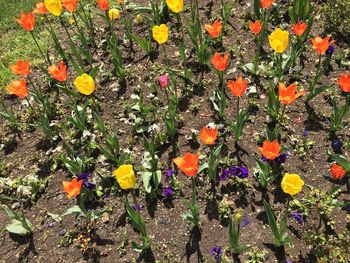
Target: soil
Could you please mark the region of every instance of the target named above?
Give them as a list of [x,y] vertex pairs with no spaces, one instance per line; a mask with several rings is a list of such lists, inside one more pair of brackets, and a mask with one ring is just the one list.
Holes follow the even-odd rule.
[[[288,198],[280,189],[278,179],[264,194],[253,175],[255,160],[258,156],[257,145],[268,122],[264,108],[267,101],[264,86],[268,82],[266,77],[255,78],[247,76],[251,85],[255,85],[259,93],[242,97],[241,106],[247,107],[251,101],[256,101],[256,111],[246,126],[242,137],[236,147],[232,135],[227,135],[223,156],[228,156],[233,164],[241,164],[249,169],[249,177],[241,188],[235,180],[218,183],[213,193],[209,179],[203,174],[198,177],[198,203],[200,210],[201,229],[191,230],[180,216],[189,209],[185,205],[191,194],[191,180],[180,172],[176,176],[183,194],[170,200],[162,198],[149,200],[142,191],[138,191],[137,198],[144,208],[141,212],[152,240],[152,250],[140,254],[132,251],[130,242],[139,240],[139,234],[134,231],[125,212],[122,195],[112,191],[96,202],[98,209],[110,207],[110,211],[93,224],[93,242],[89,250],[83,254],[76,241],[71,242],[63,233],[72,233],[73,238],[83,232],[84,220],[71,215],[66,217],[60,222],[55,222],[49,214],[59,214],[76,203],[75,199],[67,199],[62,187],[62,181],[71,179],[69,172],[60,165],[57,170],[52,168],[59,155],[62,141],[49,145],[42,131],[35,127],[28,127],[15,133],[4,120],[0,120],[0,131],[2,143],[6,142],[0,153],[1,162],[6,165],[7,177],[13,179],[34,173],[47,180],[47,187],[37,198],[16,209],[32,222],[34,231],[30,237],[19,237],[2,230],[0,234],[0,262],[8,263],[17,262],[53,263],[64,262],[178,262],[215,262],[209,251],[215,246],[228,247],[228,223],[219,219],[219,203],[225,196],[234,202],[233,210],[240,208],[250,223],[241,229],[240,243],[268,250],[267,262],[283,262],[282,252],[273,247],[274,239],[268,226],[262,200],[267,198],[279,208]],[[166,71],[162,48],[157,48],[151,58],[147,58],[139,47],[134,44],[132,49],[124,44],[123,55],[128,81],[127,89],[120,86],[117,77],[107,74],[114,69],[102,42],[94,57],[94,63],[100,66],[96,81],[96,97],[100,106],[100,113],[112,132],[118,135],[122,149],[130,149],[135,153],[134,160],[136,171],[140,170],[144,150],[140,138],[122,118],[127,118],[126,108],[135,102],[130,96],[141,89],[147,105],[153,102],[154,88],[149,84],[156,84],[158,76]],[[335,185],[329,175],[330,162],[326,151],[331,148],[328,133],[331,108],[328,95],[320,95],[309,104],[319,118],[311,118],[306,110],[302,98],[286,108],[287,121],[281,132],[283,145],[290,155],[284,166],[285,172],[301,174],[305,184],[325,190]],[[180,105],[181,120],[179,124],[177,141],[178,151],[165,142],[160,151],[163,174],[173,165],[171,159],[188,151],[195,152],[199,150],[199,145],[188,141],[192,129],[199,130],[210,122],[220,123],[208,99],[218,86],[217,76],[213,70],[199,72],[194,65],[191,81],[194,85],[193,91],[185,93],[186,82],[178,80],[178,88],[181,92]],[[252,1],[239,1],[230,18],[220,51],[234,49],[225,79],[232,79],[243,73],[238,66],[250,62],[253,56],[256,44],[246,25],[252,10]],[[316,216],[308,218],[304,226],[300,226],[290,218],[288,222],[290,235],[294,245],[285,249],[286,256],[294,262],[316,262],[308,246],[298,233],[306,230],[320,219]],[[174,19],[170,25],[170,40],[165,46],[170,68],[178,68],[181,63],[178,51],[179,34]],[[304,130],[310,131],[308,139],[316,142],[303,158],[298,155],[291,137],[301,138]],[[206,24],[219,13],[219,0],[212,7],[209,0],[200,1],[201,20]],[[308,44],[303,72],[304,76],[314,76],[317,57]],[[116,167],[110,163],[96,159],[92,171],[94,180],[100,182],[98,172],[111,174]],[[4,95],[5,103],[20,111],[23,121],[27,121],[28,113],[14,97]],[[108,30],[105,23],[95,14],[96,39],[99,44]],[[345,228],[345,211],[337,210],[333,217],[337,231]],[[51,97],[53,87],[42,82],[42,73],[37,69],[32,73],[35,84],[46,86],[45,91]],[[156,104],[163,105],[157,118],[159,123],[163,123],[161,113],[165,111],[166,97],[164,92],[158,88]],[[64,97],[57,102],[57,108],[64,112],[56,117],[57,123],[63,122],[69,108]],[[332,70],[320,81],[325,83],[335,81],[342,70],[332,63]],[[345,181],[337,181],[342,190],[340,200],[347,199],[350,185]],[[147,31],[147,24],[133,25],[133,32],[143,37]],[[231,97],[226,112],[231,118],[235,118],[235,98]],[[4,229],[9,220],[5,213],[0,213],[0,229]],[[122,22],[118,20],[114,26],[119,38],[123,38]],[[317,27],[317,21],[310,35],[322,35],[322,28]],[[246,262],[247,256],[243,254],[228,262]],[[73,68],[69,68],[69,78],[68,83],[72,83],[76,75]],[[134,19],[135,15],[128,11],[127,19]],[[201,77],[204,87],[197,85]],[[182,15],[189,16],[188,7]],[[143,5],[149,1],[134,1]],[[186,46],[190,47],[190,40],[186,39]],[[138,178],[139,190],[143,182]],[[190,57],[189,66],[196,58]],[[348,133],[343,133],[343,138],[348,139]],[[265,51],[271,52],[266,44]],[[202,153],[209,150],[201,148]]]

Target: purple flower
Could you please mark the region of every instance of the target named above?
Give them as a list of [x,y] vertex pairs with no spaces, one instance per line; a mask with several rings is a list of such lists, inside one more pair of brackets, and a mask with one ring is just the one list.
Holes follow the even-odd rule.
[[305,130],[304,129],[303,136],[306,137],[309,135],[309,131]]
[[276,157],[274,161],[278,162],[280,164],[285,163],[287,158],[289,157],[289,154],[287,153],[284,153],[280,154],[277,158]]
[[224,169],[219,176],[219,181],[223,181],[227,179],[231,174],[231,173],[230,169]]
[[168,177],[172,177],[174,173],[172,169],[168,169],[167,172],[166,176]]
[[346,208],[347,213],[350,213],[350,206],[349,204]]
[[164,188],[163,189],[163,193],[162,191],[163,196],[168,197],[172,195],[173,195],[174,192],[172,188],[170,187],[166,187]]
[[220,248],[222,247],[215,247],[217,246],[213,247],[210,251],[210,254],[215,258],[216,262],[219,262],[217,263],[221,262],[221,257],[223,253],[222,249]]
[[247,178],[248,176],[248,169],[242,166],[240,167],[236,166],[238,167],[234,167],[234,170],[232,174],[234,176],[236,176],[242,179]]
[[328,56],[332,56],[333,53],[335,49],[333,45],[330,45],[327,50],[325,54]]
[[89,176],[90,178],[91,174],[90,172],[83,172],[85,173],[81,173],[77,178],[78,181],[82,180],[85,187],[90,190],[96,188],[96,184],[89,181]]
[[298,224],[302,225],[304,221],[303,218],[302,214],[297,212],[290,212],[291,217],[295,219],[297,219],[295,220],[299,223]]
[[59,236],[64,236],[66,234],[66,230],[62,230],[59,232]]
[[243,227],[245,227],[250,223],[247,217],[245,216],[244,215],[241,223],[242,228]]
[[131,206],[134,211],[137,211],[141,212],[143,210],[143,206],[141,205],[137,205],[137,206],[133,204],[131,204]]
[[336,152],[341,152],[341,151],[343,144],[341,140],[340,139],[336,139],[338,140],[333,141],[331,147],[332,145],[333,150]]
[[288,259],[287,258],[286,263],[293,263],[292,260]]

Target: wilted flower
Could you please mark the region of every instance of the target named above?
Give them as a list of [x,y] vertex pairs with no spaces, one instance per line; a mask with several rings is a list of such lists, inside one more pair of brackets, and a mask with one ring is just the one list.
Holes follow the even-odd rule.
[[71,181],[64,181],[63,184],[64,191],[67,193],[67,198],[76,197],[80,194],[81,188],[83,182],[81,179],[79,182],[77,178],[75,178]]
[[153,37],[158,43],[159,44],[165,44],[163,43],[167,42],[169,33],[168,27],[164,24],[162,24],[158,26],[154,26],[152,29],[152,33]]
[[251,20],[249,23],[249,28],[251,31],[252,32],[256,35],[258,35],[260,32],[262,28],[262,25],[259,20],[257,20],[253,23]]
[[17,80],[13,80],[6,88],[8,94],[12,94],[17,96],[22,99],[28,96],[29,92],[26,84],[26,80],[22,78],[23,79]]
[[188,176],[195,176],[198,172],[198,160],[199,158],[197,154],[187,153],[182,157],[178,157],[173,159],[174,162],[181,171]]
[[331,37],[326,37],[323,39],[320,37],[318,36],[313,39],[311,39],[313,46],[313,48],[317,53],[322,54],[326,54],[324,53],[328,50],[329,46],[335,43],[335,40],[333,40],[329,42],[330,38]]
[[335,163],[331,166],[330,171],[332,175],[334,180],[338,180],[343,178],[346,173],[346,171],[339,165]]
[[282,180],[281,185],[282,191],[293,196],[294,195],[295,195],[301,191],[304,184],[304,182],[300,177],[298,174],[293,174],[285,173],[285,175]]
[[222,21],[218,20],[215,20],[212,25],[210,24],[205,24],[204,26],[206,30],[210,36],[212,38],[216,38],[220,36],[222,29]]
[[301,213],[291,211],[290,213],[291,217],[297,220],[298,224],[302,225],[304,222],[303,217]]
[[67,68],[64,62],[62,61],[60,61],[58,67],[56,65],[52,65],[48,67],[48,71],[52,78],[53,78],[58,81],[62,82],[66,81],[67,77]]
[[229,89],[232,94],[233,95],[238,97],[243,96],[247,88],[247,81],[243,78],[240,75],[235,81],[233,80],[229,80],[227,83],[227,85]]
[[340,76],[338,81],[337,82],[340,87],[343,91],[348,93],[349,91],[350,93],[350,73],[346,75],[342,74]]
[[132,165],[121,165],[119,168],[114,171],[114,175],[120,187],[124,190],[130,189],[135,187],[136,181],[134,170]]
[[264,141],[262,147],[258,147],[258,148],[261,152],[263,156],[269,160],[272,160],[279,156],[279,153],[281,149],[281,147],[277,139],[271,142],[267,140]]
[[95,83],[93,78],[89,75],[85,73],[75,79],[74,84],[78,91],[83,94],[85,95],[89,95],[93,93],[95,89]]
[[166,0],[166,3],[168,7],[171,11],[175,13],[179,13],[183,10],[184,4],[184,0]]
[[216,247],[214,247],[210,250],[210,254],[213,256],[217,263],[220,263],[221,261],[221,257],[223,254],[222,248],[220,247],[214,246]]
[[292,84],[287,87],[286,87],[284,83],[279,83],[279,91],[278,89],[279,95],[279,100],[280,100],[282,104],[289,104],[293,103],[296,99],[306,93],[304,90],[297,93],[297,84],[295,83]]
[[307,23],[301,23],[299,20],[297,24],[293,24],[292,27],[295,34],[295,35],[300,36],[302,36],[304,33],[307,27]]
[[228,54],[226,52],[222,57],[221,54],[216,52],[213,57],[212,59],[212,63],[217,70],[221,72],[226,70],[227,66],[228,66],[229,58]]
[[33,11],[34,14],[46,14],[47,10],[44,3],[42,2],[37,2]]
[[217,138],[218,133],[218,129],[216,127],[210,128],[206,126],[202,128],[199,134],[201,141],[208,145],[212,145],[216,143],[215,142]]
[[112,20],[119,19],[120,17],[120,13],[118,9],[114,8],[113,8],[108,11],[109,19]]
[[62,4],[60,0],[45,0],[44,2],[45,6],[49,12],[55,16],[60,16],[62,13]]
[[159,76],[159,81],[158,79],[160,87],[163,89],[167,88],[169,84],[169,79],[168,75],[164,74],[166,75],[163,75]]
[[23,12],[20,17],[20,18],[15,20],[27,31],[33,31],[35,26],[35,15],[33,13],[29,13],[27,14]]
[[283,53],[286,49],[288,45],[288,41],[289,35],[288,31],[282,30],[279,28],[276,29],[276,30],[272,32],[269,36],[269,43],[271,47],[275,52],[279,53]]
[[27,61],[18,60],[16,63],[17,64],[10,65],[10,68],[13,73],[17,75],[24,76],[28,76],[30,72],[30,63]]

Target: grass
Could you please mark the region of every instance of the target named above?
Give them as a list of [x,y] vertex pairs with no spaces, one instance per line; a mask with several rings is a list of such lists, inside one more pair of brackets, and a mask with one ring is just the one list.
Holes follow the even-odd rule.
[[[27,60],[34,66],[36,66],[43,63],[43,60],[29,32],[26,31],[14,20],[20,16],[21,12],[29,12],[34,9],[35,4],[39,0],[0,0],[0,14],[1,12],[0,22],[0,90],[7,86],[11,79],[16,78],[9,69],[8,66],[13,63],[15,63],[18,59]],[[40,46],[45,50],[45,44],[48,40],[49,36],[42,26],[38,28],[40,24],[40,17],[36,16],[36,29],[34,33],[37,37]]]

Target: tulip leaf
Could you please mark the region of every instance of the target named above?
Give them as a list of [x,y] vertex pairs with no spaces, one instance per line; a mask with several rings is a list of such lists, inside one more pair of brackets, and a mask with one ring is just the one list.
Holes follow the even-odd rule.
[[329,151],[328,150],[328,154],[331,158],[333,160],[337,163],[345,170],[348,172],[350,172],[350,162],[342,155],[338,154],[334,154]]
[[147,193],[151,193],[152,189],[151,182],[150,183],[152,176],[152,172],[146,171],[144,172],[143,172],[141,176],[145,190]]
[[2,204],[0,207],[6,212],[8,216],[11,220],[11,223],[6,226],[6,230],[11,233],[19,235],[27,235],[32,233],[32,225],[30,221],[23,216],[18,214],[15,210],[6,205]]

